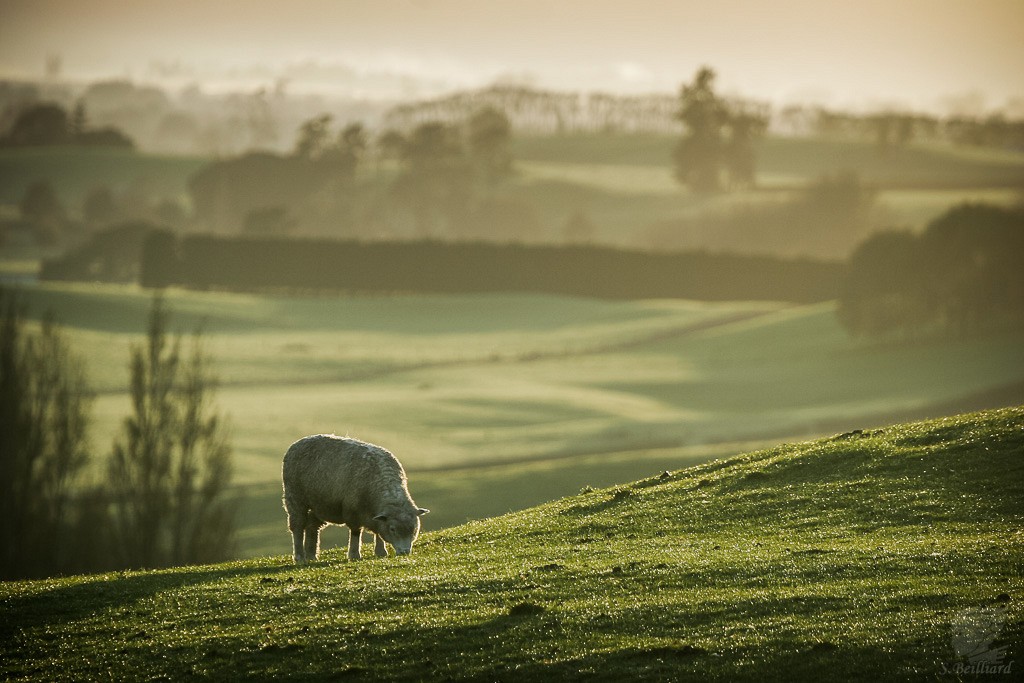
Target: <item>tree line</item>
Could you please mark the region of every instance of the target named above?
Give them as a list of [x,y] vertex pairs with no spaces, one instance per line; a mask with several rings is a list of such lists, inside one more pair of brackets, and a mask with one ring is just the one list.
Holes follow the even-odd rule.
[[954,208],[930,223],[920,235],[905,231],[889,231],[877,234],[868,239],[852,254],[838,304],[838,318],[851,335],[866,337],[916,337],[934,335],[969,336],[1024,324],[1024,207],[1008,208],[969,202]]
[[[198,334],[186,346],[180,336],[169,333],[169,314],[160,297],[154,298],[145,341],[132,347],[129,360],[131,409],[105,463],[97,463],[88,438],[92,397],[81,358],[73,354],[62,331],[47,318],[38,330],[29,322],[24,302],[16,293],[0,288],[0,487],[0,580],[129,568],[149,568],[226,560],[233,556],[233,505],[227,494],[231,476],[231,450],[224,422],[212,402],[216,381]],[[99,478],[90,478],[89,469],[102,473]]]
[[795,137],[813,136],[822,138],[871,141],[882,156],[891,155],[917,141],[944,142],[962,146],[1002,149],[1021,149],[1024,145],[1024,119],[1012,118],[1001,112],[974,116],[961,114],[944,117],[912,111],[885,110],[862,114],[826,108],[821,106],[789,105],[775,112],[772,117],[773,129],[780,134]]
[[[284,151],[294,145],[291,131],[321,108],[347,118],[369,121],[375,131],[395,129],[406,133],[425,121],[460,122],[481,108],[492,107],[506,114],[517,130],[538,135],[562,135],[586,132],[672,134],[677,128],[678,98],[670,93],[624,95],[602,92],[552,91],[530,86],[502,83],[428,99],[401,103],[388,108],[369,101],[327,101],[288,93],[285,80],[243,92],[213,95],[193,85],[176,94],[124,80],[99,80],[82,88],[0,81],[0,131],[10,131],[14,121],[27,110],[41,104],[53,103],[70,112],[83,104],[93,115],[99,128],[117,130],[147,151],[211,155],[237,155],[245,150]],[[896,150],[914,140],[928,139],[963,145],[1019,149],[1024,142],[1024,120],[1002,112],[941,115],[894,109],[859,114],[816,105],[792,104],[775,108],[748,99],[730,98],[729,106],[741,109],[755,109],[764,114],[774,132],[781,135],[837,137],[876,141],[882,150]],[[970,104],[960,110],[981,112],[981,103]]]
[[40,103],[27,107],[19,113],[6,133],[0,137],[0,147],[22,147],[70,145],[75,146],[109,147],[133,149],[135,145],[132,139],[118,129],[111,126],[94,127],[89,124],[84,104],[79,101],[70,112],[60,105],[53,103]]
[[588,93],[552,91],[531,87],[499,84],[476,90],[464,91],[432,99],[395,105],[383,115],[383,127],[401,131],[408,131],[427,121],[454,123],[463,120],[474,111],[490,107],[503,112],[517,129],[534,133],[562,135],[585,132],[618,132],[627,133],[650,132],[667,133],[674,129],[673,115],[676,107],[676,98],[669,94],[629,96],[598,92]]
[[335,130],[331,115],[316,116],[301,125],[293,150],[288,155],[262,151],[211,162],[189,178],[189,190],[195,221],[210,230],[226,230],[251,235],[286,235],[298,224],[308,233],[330,233],[361,237],[378,237],[383,233],[396,231],[421,237],[445,234],[464,237],[474,234],[479,225],[502,221],[502,213],[522,218],[523,214],[498,194],[499,185],[512,174],[511,126],[506,116],[494,108],[483,108],[457,124],[428,121],[405,133],[387,129],[374,139],[360,122],[351,122]]

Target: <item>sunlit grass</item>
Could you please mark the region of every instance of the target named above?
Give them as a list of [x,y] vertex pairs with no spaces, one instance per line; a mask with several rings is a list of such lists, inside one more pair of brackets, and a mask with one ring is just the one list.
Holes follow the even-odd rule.
[[934,679],[959,660],[952,646],[952,624],[964,610],[984,605],[1005,607],[1007,618],[991,647],[1008,646],[1007,661],[1020,659],[1024,547],[1024,409],[1016,408],[775,447],[607,489],[597,488],[525,511],[423,535],[411,557],[347,562],[339,551],[329,551],[320,563],[297,569],[285,554],[216,566],[1,584],[0,599],[6,614],[0,646],[0,674],[9,680],[184,679],[250,680],[292,676],[307,680],[365,679],[542,680],[883,680]]

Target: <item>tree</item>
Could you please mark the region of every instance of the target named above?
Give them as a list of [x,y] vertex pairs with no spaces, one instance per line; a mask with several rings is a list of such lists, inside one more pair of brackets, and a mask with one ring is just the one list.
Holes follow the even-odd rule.
[[752,187],[756,182],[756,169],[754,149],[754,143],[763,133],[767,126],[767,120],[765,116],[739,111],[729,116],[728,123],[729,136],[723,150],[723,162],[729,178],[730,187]]
[[967,336],[1024,324],[1024,271],[1019,267],[1024,255],[1024,211],[982,204],[963,204],[950,210],[930,223],[920,236],[903,231],[878,233],[863,243],[851,257],[838,311],[841,323],[854,335],[908,335],[939,334]]
[[3,140],[3,144],[9,146],[39,146],[67,144],[71,140],[69,119],[66,111],[57,104],[43,103],[29,107],[19,114],[7,135]]
[[293,156],[284,156],[263,152],[251,152],[240,156],[213,161],[196,171],[188,180],[189,192],[195,218],[208,226],[222,230],[240,228],[247,214],[252,210],[278,206],[294,209],[308,202],[310,196],[330,181],[310,160]]
[[512,168],[512,158],[509,149],[511,134],[511,125],[507,116],[493,107],[489,106],[477,111],[468,121],[468,153],[475,170],[487,186],[492,186],[509,175]]
[[355,163],[360,162],[369,145],[368,135],[365,128],[362,123],[354,122],[347,125],[340,133],[338,139],[338,148],[344,154],[352,157]]
[[714,92],[715,71],[703,66],[697,73],[692,84],[682,86],[680,94],[680,109],[676,117],[686,126],[686,134],[674,151],[675,176],[679,182],[690,187],[695,192],[714,192],[720,189],[720,174],[723,156],[722,128],[727,123],[728,117],[725,105]]
[[36,104],[24,110],[18,115],[6,136],[0,140],[0,146],[37,146],[74,145],[134,148],[134,142],[120,130],[112,127],[93,129],[88,128],[84,101],[80,100],[75,106],[70,116],[64,108],[57,104],[45,103]]
[[472,196],[471,171],[464,152],[458,129],[450,125],[435,121],[421,124],[404,140],[401,156],[405,168],[395,181],[394,190],[399,199],[409,208],[418,232],[421,236],[431,236],[438,218],[446,218],[449,228],[456,234],[461,231],[468,217]]
[[319,144],[319,151],[312,159],[319,173],[331,181],[343,191],[345,187],[355,176],[356,169],[364,154],[368,144],[366,133],[362,123],[355,122],[347,125],[338,135],[334,144],[327,144],[328,131],[323,131],[324,140]]
[[928,316],[924,309],[925,299],[922,295],[926,273],[922,270],[919,257],[920,246],[916,237],[908,231],[883,231],[873,235],[862,243],[851,255],[837,311],[840,322],[852,336],[878,336],[909,331],[913,332],[924,326]]
[[72,558],[62,556],[58,539],[70,524],[72,487],[89,459],[87,436],[91,398],[81,362],[71,354],[62,335],[51,321],[44,322],[40,333],[29,333],[26,328],[23,305],[9,292],[0,288],[0,426],[0,531],[0,575],[6,579],[55,573]]
[[382,132],[377,138],[376,145],[380,157],[386,159],[400,159],[407,142],[407,140],[401,132],[393,129],[389,129]]
[[122,432],[115,442],[108,472],[114,507],[114,533],[123,561],[130,567],[156,567],[223,560],[230,557],[233,540],[233,512],[226,495],[231,473],[231,452],[222,418],[211,405],[215,383],[198,334],[194,337],[189,357],[182,356],[180,335],[170,340],[167,333],[168,315],[159,294],[153,301],[147,343],[131,350],[131,386],[132,414],[125,419]]
[[300,127],[294,150],[294,157],[310,160],[315,159],[321,155],[326,148],[330,133],[329,128],[333,117],[327,113],[305,121]]
[[73,108],[68,126],[68,132],[72,138],[79,136],[86,132],[87,128],[87,117],[85,105],[82,101],[78,101]]

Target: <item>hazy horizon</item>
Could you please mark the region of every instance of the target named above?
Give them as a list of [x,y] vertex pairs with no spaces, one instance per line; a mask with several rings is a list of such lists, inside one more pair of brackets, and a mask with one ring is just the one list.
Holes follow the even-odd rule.
[[503,81],[545,88],[624,93],[673,92],[704,63],[717,69],[721,92],[781,103],[808,102],[850,109],[900,108],[978,114],[1001,108],[1024,116],[1024,40],[1024,4],[1018,0],[955,2],[871,0],[836,3],[796,0],[767,3],[733,1],[713,3],[637,1],[626,6],[611,1],[544,3],[533,1],[483,3],[460,0],[357,2],[303,0],[287,4],[230,0],[218,3],[93,0],[86,2],[0,0],[0,79],[43,79],[48,59],[59,58],[61,78],[72,81],[121,78],[173,88],[193,84],[212,90],[247,89],[286,83],[289,90],[375,99],[421,97]]

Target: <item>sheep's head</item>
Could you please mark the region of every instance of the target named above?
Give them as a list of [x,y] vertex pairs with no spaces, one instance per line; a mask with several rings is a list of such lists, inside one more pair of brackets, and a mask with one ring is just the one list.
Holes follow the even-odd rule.
[[377,515],[373,518],[377,525],[376,533],[393,546],[397,555],[407,555],[411,553],[413,543],[418,536],[420,528],[420,517],[430,511],[423,508],[412,508],[408,510],[391,510]]

